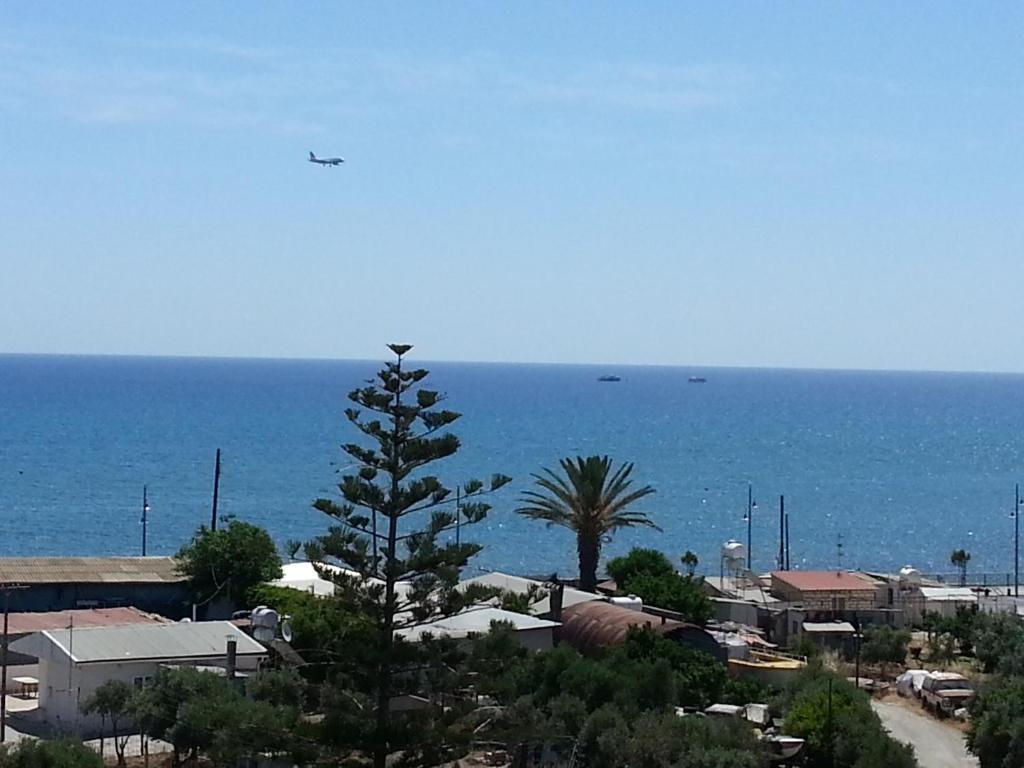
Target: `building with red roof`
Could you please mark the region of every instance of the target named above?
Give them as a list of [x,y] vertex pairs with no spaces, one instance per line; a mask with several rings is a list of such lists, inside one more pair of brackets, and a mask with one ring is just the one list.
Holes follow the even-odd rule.
[[838,571],[776,571],[771,574],[771,594],[780,600],[788,603],[801,605],[807,612],[819,612],[840,613],[862,610],[866,611],[879,607],[885,585],[864,573]]

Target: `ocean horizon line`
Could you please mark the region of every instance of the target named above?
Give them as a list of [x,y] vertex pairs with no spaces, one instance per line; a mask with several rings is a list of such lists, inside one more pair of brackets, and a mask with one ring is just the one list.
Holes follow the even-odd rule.
[[[982,370],[960,369],[843,367],[784,365],[734,365],[691,363],[662,363],[581,362],[476,360],[433,358],[414,358],[417,365],[511,366],[520,367],[616,369],[649,369],[705,371],[752,371],[818,373],[829,374],[860,373],[906,375],[946,375],[1024,377],[1024,370]],[[383,352],[380,358],[237,355],[104,353],[54,352],[0,352],[0,359],[9,358],[148,360],[200,362],[307,363],[365,363],[378,366],[387,361],[387,353]]]

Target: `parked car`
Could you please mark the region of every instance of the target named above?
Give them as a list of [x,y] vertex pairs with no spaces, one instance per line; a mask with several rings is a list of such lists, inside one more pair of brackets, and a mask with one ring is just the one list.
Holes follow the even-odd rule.
[[919,669],[908,669],[896,679],[896,690],[899,695],[906,697],[920,698],[921,687],[924,681],[930,674],[927,670]]
[[973,685],[960,674],[947,672],[934,672],[925,677],[921,689],[921,698],[924,708],[935,713],[940,716],[951,716],[959,709],[967,707],[976,695]]

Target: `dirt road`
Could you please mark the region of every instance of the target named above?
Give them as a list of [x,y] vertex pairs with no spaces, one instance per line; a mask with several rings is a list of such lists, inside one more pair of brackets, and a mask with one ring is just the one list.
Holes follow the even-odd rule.
[[919,765],[923,768],[978,768],[978,761],[966,751],[962,733],[955,728],[934,719],[924,713],[909,707],[904,703],[874,700],[872,706],[893,738],[912,745],[915,749]]

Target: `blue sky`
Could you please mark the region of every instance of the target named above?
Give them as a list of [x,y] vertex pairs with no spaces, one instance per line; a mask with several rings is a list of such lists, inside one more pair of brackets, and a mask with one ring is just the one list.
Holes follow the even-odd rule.
[[[0,12],[0,351],[379,358],[386,340],[411,340],[425,359],[1024,371],[1024,54],[1024,5],[948,3],[566,3],[218,4],[10,2]],[[308,150],[346,157],[342,168],[323,169],[304,162]]]

